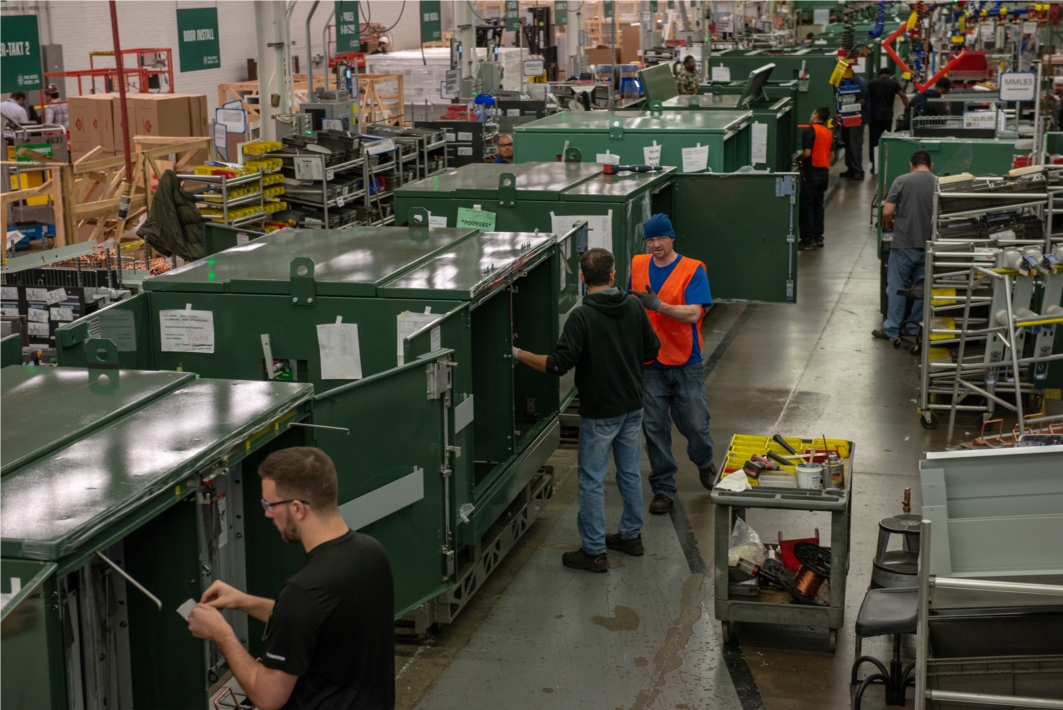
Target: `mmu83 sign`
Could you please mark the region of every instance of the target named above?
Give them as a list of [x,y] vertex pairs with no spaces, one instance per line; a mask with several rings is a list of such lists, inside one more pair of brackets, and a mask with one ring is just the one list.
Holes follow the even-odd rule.
[[38,19],[36,15],[5,15],[0,26],[0,92],[4,93],[33,91],[43,88],[42,65],[38,29]]
[[220,45],[218,35],[218,21],[216,8],[177,9],[177,21],[179,37],[180,72],[187,72],[220,68]]

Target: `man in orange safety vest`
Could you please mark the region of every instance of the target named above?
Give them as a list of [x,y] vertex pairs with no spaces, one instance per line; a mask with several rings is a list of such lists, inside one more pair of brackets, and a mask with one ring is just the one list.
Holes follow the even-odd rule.
[[661,343],[657,358],[645,364],[643,370],[644,405],[643,426],[651,468],[649,480],[654,496],[649,509],[652,514],[665,514],[671,509],[677,490],[675,478],[678,468],[672,453],[671,434],[673,422],[686,439],[688,456],[699,470],[699,477],[704,487],[711,490],[717,471],[713,461],[713,444],[709,429],[710,417],[707,407],[702,347],[701,324],[705,310],[712,302],[705,266],[698,260],[682,256],[675,251],[675,233],[667,214],[655,214],[645,222],[643,237],[650,253],[634,256],[628,290],[639,298],[647,310],[650,321]]

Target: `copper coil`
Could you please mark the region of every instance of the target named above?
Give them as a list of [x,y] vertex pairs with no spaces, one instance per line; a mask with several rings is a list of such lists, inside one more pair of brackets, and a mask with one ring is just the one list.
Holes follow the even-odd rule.
[[810,570],[806,567],[802,566],[794,575],[793,580],[794,587],[800,592],[810,598],[815,599],[819,594],[826,580],[826,578]]

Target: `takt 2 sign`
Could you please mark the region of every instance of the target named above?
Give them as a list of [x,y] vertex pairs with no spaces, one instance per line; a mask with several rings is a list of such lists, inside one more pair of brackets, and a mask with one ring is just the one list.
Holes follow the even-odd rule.
[[357,0],[336,0],[335,5],[336,29],[336,52],[341,53],[361,50],[359,16],[359,9]]
[[220,68],[220,49],[217,8],[176,9],[179,41],[180,72],[187,72]]
[[441,28],[441,4],[439,0],[423,0],[420,2],[421,24],[421,43],[439,41],[442,39]]
[[43,87],[42,63],[38,30],[38,19],[36,15],[5,15],[0,26],[0,93],[23,92],[38,90]]

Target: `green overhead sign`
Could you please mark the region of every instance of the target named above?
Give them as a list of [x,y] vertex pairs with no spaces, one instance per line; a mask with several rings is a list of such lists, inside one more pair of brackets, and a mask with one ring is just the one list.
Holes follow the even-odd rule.
[[567,16],[568,4],[567,0],[555,0],[554,7],[554,24],[557,26],[567,26]]
[[177,9],[178,43],[181,72],[188,72],[220,68],[220,49],[217,8]]
[[0,26],[0,92],[4,93],[33,91],[41,89],[44,85],[38,27],[38,19],[36,15],[5,15]]
[[421,21],[421,43],[438,41],[442,41],[441,24],[441,4],[439,0],[422,0],[420,3]]
[[359,16],[359,5],[357,0],[336,0],[335,5],[336,40],[336,53],[343,53],[361,50]]
[[610,0],[603,0],[603,15],[605,19],[612,19],[614,15],[614,1]]
[[519,26],[520,12],[519,1],[513,1],[507,0],[504,5],[505,13],[505,27],[506,31],[516,31]]

